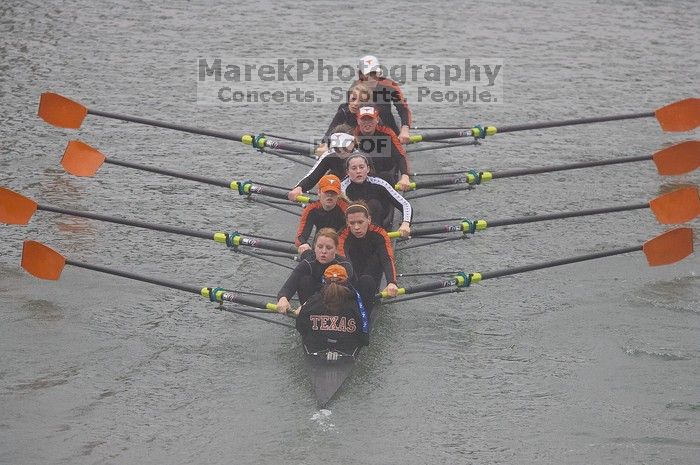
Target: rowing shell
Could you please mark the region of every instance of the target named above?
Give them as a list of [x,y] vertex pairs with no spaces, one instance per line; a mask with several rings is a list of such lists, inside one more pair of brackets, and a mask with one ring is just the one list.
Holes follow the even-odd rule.
[[[356,348],[352,354],[345,354],[338,352],[338,359],[328,360],[328,351],[324,351],[312,353],[307,350],[305,345],[302,344],[305,356],[308,373],[311,380],[312,386],[319,408],[323,408],[327,405],[349,376],[358,360],[361,347]],[[381,309],[381,304],[377,303],[372,310],[370,316],[369,329],[370,337]],[[383,275],[380,290],[386,286],[386,279]],[[392,248],[397,243],[395,239],[392,243]],[[392,224],[391,219],[388,224]]]
[[[328,360],[326,351],[315,353],[308,352],[304,345],[304,350],[307,368],[314,392],[319,408],[323,408],[327,405],[349,376],[357,362],[360,351],[360,347],[356,348],[353,354],[344,354],[339,352],[336,360]],[[381,305],[375,305],[370,316],[370,335],[380,312]]]

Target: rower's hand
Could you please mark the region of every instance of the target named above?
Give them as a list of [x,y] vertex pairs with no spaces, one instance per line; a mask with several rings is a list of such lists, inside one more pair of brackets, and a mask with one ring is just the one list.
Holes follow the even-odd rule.
[[311,248],[309,244],[308,243],[304,243],[298,247],[298,253],[300,256],[306,251],[311,250]]
[[301,187],[297,186],[289,192],[287,196],[290,201],[296,201],[296,197],[302,194],[303,192]]
[[316,148],[315,151],[316,158],[318,158],[322,155],[327,151],[328,151],[328,147],[327,144],[323,143]]
[[402,239],[410,236],[410,226],[408,222],[402,222],[398,230],[401,235]]
[[281,297],[278,301],[276,305],[277,307],[277,312],[282,314],[286,314],[287,312],[291,307],[290,303],[286,297]]
[[398,288],[396,284],[394,283],[389,283],[385,289],[384,291],[391,297],[396,297],[398,293]]
[[409,127],[407,126],[402,126],[402,127],[398,136],[400,142],[405,145],[409,143],[410,142],[410,138]]
[[403,192],[410,190],[410,179],[408,175],[406,174],[402,174],[398,182],[399,189]]

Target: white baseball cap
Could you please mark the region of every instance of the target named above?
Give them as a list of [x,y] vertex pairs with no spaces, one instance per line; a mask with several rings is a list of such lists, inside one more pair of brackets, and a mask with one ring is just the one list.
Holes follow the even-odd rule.
[[378,76],[382,74],[379,61],[375,56],[370,55],[366,55],[360,59],[359,70],[362,74],[367,75],[372,72],[376,72]]
[[357,114],[357,120],[361,119],[365,117],[370,117],[376,119],[380,118],[379,117],[379,113],[375,107],[371,106],[365,106],[360,108]]
[[346,133],[334,133],[330,135],[329,146],[331,148],[346,148],[350,146],[350,144],[354,142],[354,136]]

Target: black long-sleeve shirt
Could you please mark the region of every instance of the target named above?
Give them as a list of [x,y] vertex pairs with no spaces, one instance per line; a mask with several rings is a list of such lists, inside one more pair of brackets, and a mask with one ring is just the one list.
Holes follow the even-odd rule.
[[339,231],[345,227],[345,210],[348,204],[344,199],[339,198],[335,207],[327,212],[323,207],[320,201],[315,201],[304,208],[297,231],[294,244],[298,247],[307,242],[315,226],[317,232],[322,228],[329,227]]
[[349,125],[353,130],[357,125],[356,113],[355,115],[350,111],[348,103],[340,104],[328,128],[323,137],[323,141],[327,143],[333,131],[338,125],[345,124]]
[[383,273],[388,283],[397,283],[395,263],[391,241],[384,229],[371,223],[365,236],[361,238],[355,237],[347,227],[341,233],[339,239],[339,253],[348,258],[351,262],[355,273],[358,278],[363,275],[370,275],[379,280]]
[[389,128],[378,124],[373,135],[363,135],[358,126],[355,130],[355,135],[358,141],[358,146],[359,150],[367,154],[370,159],[377,176],[391,183],[396,182],[396,173],[405,174],[409,174],[409,164],[405,149],[394,132]]
[[296,329],[301,334],[304,344],[309,352],[328,350],[340,351],[351,356],[358,347],[369,344],[369,334],[362,331],[362,319],[358,305],[355,299],[354,293],[351,289],[348,298],[338,312],[332,312],[327,309],[321,293],[316,293],[305,303],[296,319]]
[[307,192],[315,186],[325,174],[334,174],[340,179],[346,176],[345,159],[351,155],[350,153],[343,157],[339,156],[332,148],[319,157],[319,158],[309,171],[305,175],[296,185],[302,188],[304,192]]
[[[387,126],[391,129],[398,135],[400,127],[404,125],[410,128],[412,124],[412,114],[407,102],[399,85],[394,81],[388,78],[379,77],[373,92],[373,104],[378,108],[383,125]],[[391,110],[392,104],[396,109],[400,119],[400,125],[397,124],[392,114]]]
[[[379,177],[370,176],[362,183],[353,183],[348,176],[341,183],[341,191],[351,200],[363,200],[370,205],[374,201],[378,202],[383,207],[391,205],[402,212],[402,221],[410,223],[412,220],[412,208],[409,202],[388,183]],[[379,221],[380,217],[373,220]]]
[[299,290],[300,283],[303,277],[311,277],[312,282],[317,284],[320,288],[321,278],[327,267],[334,264],[339,264],[345,268],[347,272],[350,282],[354,279],[353,267],[350,261],[340,254],[335,258],[326,264],[322,264],[316,260],[316,258],[312,251],[309,251],[301,256],[304,257],[292,272],[278,293],[277,298],[285,297],[288,299],[292,298]]

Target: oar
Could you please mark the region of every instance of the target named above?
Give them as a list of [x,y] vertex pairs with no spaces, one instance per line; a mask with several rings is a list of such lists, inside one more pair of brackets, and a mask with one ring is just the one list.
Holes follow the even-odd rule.
[[261,136],[257,136],[249,133],[225,132],[216,131],[153,120],[139,117],[117,114],[88,108],[80,103],[58,94],[50,92],[46,92],[41,94],[38,112],[38,116],[51,125],[58,127],[72,129],[78,129],[87,115],[94,115],[128,122],[132,122],[157,127],[241,142],[257,149],[271,148],[285,150],[301,154],[313,154],[313,147],[299,145],[286,142],[273,141]]
[[[461,184],[468,184],[472,185],[495,179],[515,177],[601,166],[653,160],[660,175],[679,175],[689,173],[700,167],[700,141],[685,141],[663,149],[651,155],[610,159],[594,161],[573,163],[543,167],[502,171],[498,172],[467,170],[463,175],[419,181],[410,183],[410,189],[416,189]],[[398,183],[394,188],[399,189]]]
[[[472,233],[484,230],[488,227],[494,227],[538,222],[611,213],[649,208],[655,216],[658,222],[662,224],[681,224],[696,218],[700,213],[700,199],[698,187],[685,187],[659,196],[646,203],[642,203],[565,212],[489,221],[483,219],[473,220],[463,219],[458,223],[454,223],[423,227],[416,227],[411,229],[411,237],[452,232]],[[397,231],[388,232],[389,238],[399,238],[401,234]]]
[[[68,259],[53,249],[37,241],[26,240],[23,246],[21,265],[26,271],[38,278],[48,280],[58,280],[65,266],[69,265],[90,270],[139,281],[200,295],[213,302],[229,302],[236,303],[273,312],[278,311],[275,303],[268,303],[242,295],[242,294],[216,287],[206,287],[202,288],[137,274],[101,266],[75,261]],[[245,312],[233,311],[239,314],[285,326],[292,326],[285,323],[258,317]]]
[[[510,268],[498,271],[468,274],[461,272],[450,279],[426,283],[399,289],[398,295],[410,294],[452,287],[465,287],[484,280],[522,273],[569,264],[639,251],[643,251],[650,266],[668,265],[681,260],[693,252],[693,232],[691,228],[681,227],[666,232],[640,245],[601,252],[573,257],[560,259],[534,264]],[[389,298],[388,294],[384,291],[377,295],[382,298]]]
[[[249,195],[254,194],[287,200],[287,192],[262,185],[255,184],[250,181],[225,181],[197,175],[181,173],[175,171],[107,158],[104,154],[82,141],[72,140],[68,144],[60,163],[68,173],[78,176],[94,176],[103,163],[111,164],[164,175],[208,184],[216,186],[228,188],[237,192],[241,195]],[[311,200],[308,196],[300,195],[295,198],[298,203],[307,203]]]
[[163,225],[99,214],[66,209],[49,205],[42,205],[14,191],[0,187],[0,222],[7,224],[27,224],[36,211],[39,210],[119,224],[203,239],[213,240],[233,248],[240,246],[246,246],[293,254],[297,254],[297,248],[292,244],[286,244],[281,241],[274,239],[267,240],[244,236],[237,232],[217,232],[211,233],[173,226]]
[[503,133],[587,124],[634,119],[655,117],[659,123],[663,131],[672,132],[681,132],[693,130],[700,125],[700,98],[687,98],[669,104],[654,111],[608,116],[590,117],[565,120],[522,124],[498,127],[492,126],[475,126],[471,128],[460,128],[428,134],[411,136],[411,143],[430,141],[461,137],[483,138],[499,133]]

